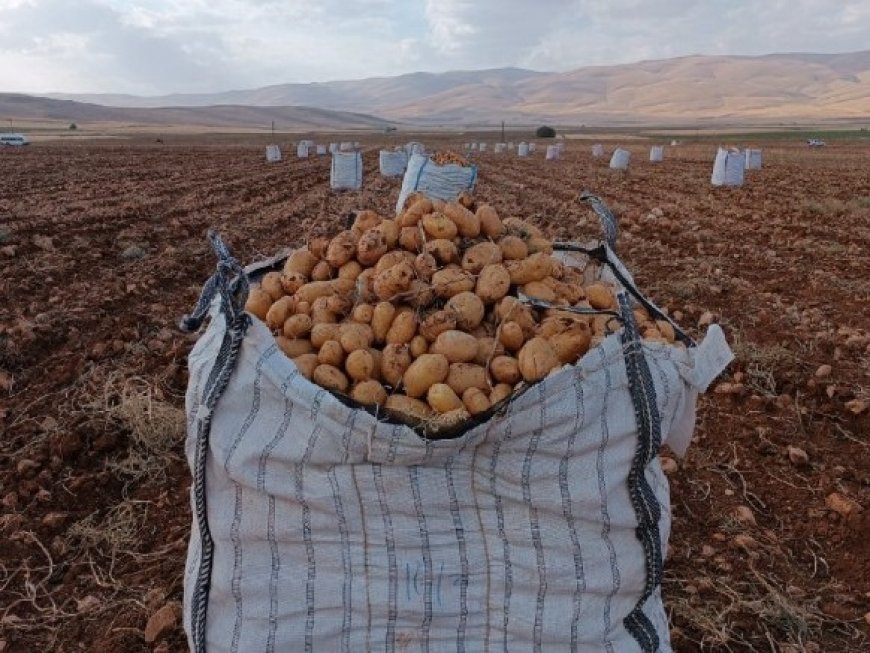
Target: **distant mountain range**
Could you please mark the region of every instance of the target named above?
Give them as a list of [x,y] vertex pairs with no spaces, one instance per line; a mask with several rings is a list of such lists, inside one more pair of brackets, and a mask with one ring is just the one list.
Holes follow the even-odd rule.
[[[549,122],[565,125],[594,124],[684,124],[688,122],[766,123],[796,121],[870,120],[870,50],[844,54],[776,54],[761,56],[692,56],[622,65],[587,67],[564,73],[545,73],[513,68],[440,73],[419,73],[361,80],[303,84],[284,84],[254,89],[205,94],[180,94],[154,97],[88,94],[52,94],[51,99],[90,103],[89,113],[124,116],[120,120],[186,122],[219,126],[259,124],[273,120],[314,128],[332,128],[338,125],[380,127],[392,122],[426,125],[494,125],[501,121],[531,124]],[[0,97],[0,118],[9,110]],[[113,114],[124,106],[124,113]],[[52,112],[62,107],[51,105]]]

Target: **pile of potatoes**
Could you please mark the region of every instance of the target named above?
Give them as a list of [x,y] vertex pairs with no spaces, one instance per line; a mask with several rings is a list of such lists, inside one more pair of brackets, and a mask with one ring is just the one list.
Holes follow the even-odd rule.
[[[559,367],[573,363],[619,325],[608,315],[580,315],[559,309],[571,306],[614,310],[617,306],[614,288],[602,282],[585,283],[583,271],[564,265],[552,256],[552,243],[534,226],[514,216],[503,219],[488,204],[479,204],[466,192],[454,202],[433,201],[418,193],[410,196],[400,217],[387,219],[370,210],[358,211],[351,227],[330,239],[317,237],[288,257],[282,272],[269,272],[250,293],[245,310],[267,323],[280,349],[293,360],[304,377],[361,405],[386,409],[389,414],[410,424],[426,424],[430,431],[460,423],[470,416],[484,413],[523,386],[540,380]],[[642,308],[634,311],[645,339],[674,343],[674,330],[668,322],[652,320]],[[519,299],[520,295],[548,303],[549,308],[532,308]]]
[[465,167],[469,166],[470,162],[464,157],[454,152],[448,150],[446,151],[438,151],[429,157],[436,165],[444,165],[453,164]]

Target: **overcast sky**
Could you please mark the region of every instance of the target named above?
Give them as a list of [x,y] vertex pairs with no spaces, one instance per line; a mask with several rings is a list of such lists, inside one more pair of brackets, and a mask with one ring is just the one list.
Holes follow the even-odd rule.
[[414,72],[515,66],[558,71],[589,65],[627,62],[692,54],[760,54],[774,52],[839,52],[870,49],[870,0],[222,0],[0,0],[0,92],[105,92],[155,94],[252,88],[271,84],[348,79]]

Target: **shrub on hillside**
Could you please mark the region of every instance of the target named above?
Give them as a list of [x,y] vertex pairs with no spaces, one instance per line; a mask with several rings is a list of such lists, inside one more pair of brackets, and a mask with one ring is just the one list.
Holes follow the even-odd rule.
[[554,128],[547,126],[540,126],[536,131],[536,137],[541,138],[553,138],[556,136],[556,132]]

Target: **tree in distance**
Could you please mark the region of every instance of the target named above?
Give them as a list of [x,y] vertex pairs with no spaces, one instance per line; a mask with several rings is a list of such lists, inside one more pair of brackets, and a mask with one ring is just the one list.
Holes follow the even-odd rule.
[[556,132],[554,128],[544,125],[539,127],[536,131],[536,137],[541,138],[553,138],[556,136]]

